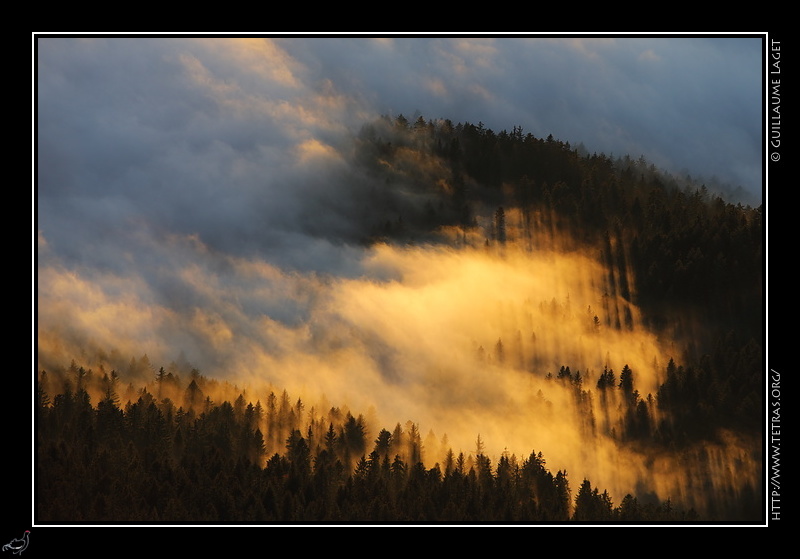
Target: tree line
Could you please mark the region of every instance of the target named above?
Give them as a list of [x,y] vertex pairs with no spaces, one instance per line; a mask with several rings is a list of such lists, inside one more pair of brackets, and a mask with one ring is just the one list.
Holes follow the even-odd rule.
[[[333,407],[322,413],[307,409],[300,399],[292,401],[286,392],[267,394],[266,404],[246,400],[242,391],[234,400],[214,401],[206,392],[208,379],[195,373],[187,384],[161,367],[153,382],[136,390],[135,397],[122,403],[117,373],[100,375],[73,364],[65,375],[40,373],[37,385],[36,421],[35,518],[40,523],[123,522],[204,523],[452,523],[629,522],[699,521],[697,512],[674,507],[670,501],[658,502],[627,494],[618,502],[587,479],[572,483],[566,471],[551,472],[541,451],[521,457],[505,452],[494,463],[484,450],[484,441],[477,435],[475,452],[455,452],[449,447],[439,462],[425,464],[423,440],[417,425],[410,421],[391,430],[369,425],[364,415]],[[165,381],[184,391],[178,403],[166,395]]]

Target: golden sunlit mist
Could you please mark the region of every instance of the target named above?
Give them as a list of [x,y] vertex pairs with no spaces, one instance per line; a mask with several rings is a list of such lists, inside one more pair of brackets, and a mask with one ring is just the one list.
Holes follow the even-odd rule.
[[[109,348],[128,359],[146,352],[153,369],[173,363],[179,350],[205,375],[247,388],[250,399],[264,401],[268,390],[285,391],[319,410],[320,401],[376,416],[375,430],[411,422],[430,437],[422,457],[429,466],[444,459],[446,449],[430,443],[445,437],[454,452],[474,453],[478,435],[494,459],[504,452],[524,457],[534,450],[544,452],[552,468],[587,477],[619,498],[643,485],[663,499],[680,495],[688,479],[677,479],[670,464],[675,457],[652,458],[617,444],[625,428],[619,393],[601,394],[594,386],[607,368],[618,375],[626,365],[633,373],[634,388],[642,400],[652,399],[667,361],[680,358],[671,343],[640,325],[634,304],[612,293],[607,272],[592,251],[540,249],[530,250],[515,242],[408,246],[376,245],[363,253],[362,273],[350,278],[289,272],[253,259],[225,257],[225,267],[195,239],[173,239],[161,250],[181,250],[194,257],[171,271],[181,279],[190,306],[161,301],[136,278],[82,275],[81,270],[40,269],[38,294],[38,369],[56,369],[72,360],[109,371]],[[632,319],[620,327],[608,316],[609,309],[629,308]],[[566,246],[574,243],[552,239],[541,246]],[[571,383],[561,378],[566,366]],[[751,467],[738,475],[756,475]]]

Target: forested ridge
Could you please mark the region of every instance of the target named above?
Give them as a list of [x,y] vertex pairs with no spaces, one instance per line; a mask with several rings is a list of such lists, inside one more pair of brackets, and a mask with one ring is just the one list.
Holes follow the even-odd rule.
[[[509,207],[519,208],[521,217],[517,241],[534,252],[555,235],[595,247],[609,274],[611,288],[643,309],[642,320],[657,329],[668,328],[687,348],[687,362],[669,366],[659,405],[672,408],[678,418],[677,429],[692,435],[708,434],[721,425],[757,432],[761,427],[763,344],[765,335],[763,277],[766,264],[763,248],[763,204],[757,208],[725,200],[721,193],[712,194],[704,184],[670,175],[639,157],[588,154],[552,137],[538,138],[519,127],[497,133],[476,124],[418,118],[412,122],[401,115],[395,119],[386,118],[363,129],[361,136],[365,160],[386,183],[409,174],[403,167],[410,160],[435,156],[444,170],[419,177],[418,189],[431,195],[424,205],[404,206],[397,199],[377,206],[388,209],[374,222],[375,237],[410,241],[434,237],[444,224],[464,231],[482,229],[486,245],[510,242],[507,225],[496,226]],[[611,310],[602,318],[609,328],[629,327],[630,316]],[[491,224],[481,227],[476,217],[480,211],[493,217]],[[450,182],[446,188],[436,188],[436,173]],[[633,284],[629,283],[627,269],[632,270]]]
[[[445,436],[424,436],[414,418],[398,418],[395,426],[375,424],[367,410],[305,402],[280,387],[258,392],[205,377],[200,370],[152,363],[143,355],[124,369],[93,368],[74,361],[55,370],[37,371],[35,414],[35,519],[41,523],[122,522],[292,523],[335,522],[422,523],[669,522],[759,519],[760,487],[747,485],[704,512],[645,494],[612,495],[589,478],[548,468],[547,455],[533,449],[523,456],[507,452],[494,459],[485,453],[479,432],[473,449],[451,449]],[[684,362],[661,363],[664,381],[653,394],[636,390],[636,373],[627,365],[591,376],[566,362],[558,371],[529,371],[569,392],[579,414],[562,419],[591,434],[599,430],[616,443],[644,453],[681,452],[699,441],[715,441],[725,433],[736,433],[752,443],[751,455],[759,456],[763,405],[763,209],[729,202],[703,185],[670,176],[644,160],[588,153],[552,137],[538,138],[519,127],[498,133],[472,123],[384,117],[364,127],[355,140],[355,159],[375,181],[371,199],[364,201],[365,243],[448,243],[458,246],[480,244],[489,250],[513,243],[532,253],[555,241],[593,247],[608,274],[613,294],[642,308],[641,319],[654,329],[667,330],[687,348]],[[629,329],[632,318],[624,308],[599,308],[593,318],[598,328]],[[701,474],[696,487],[711,487]],[[392,187],[402,180],[403,195]]]
[[[406,178],[413,173],[402,167],[413,164],[409,152],[420,158],[435,157],[440,170],[418,175],[418,189],[431,195],[426,204],[404,205],[396,199],[388,203],[380,197],[390,195],[391,189],[375,194],[381,203],[369,207],[375,234],[403,240],[419,238],[446,225],[475,228],[477,211],[517,207],[522,211],[521,240],[534,250],[544,233],[567,233],[576,241],[597,245],[609,268],[629,266],[635,271],[637,303],[646,307],[651,321],[664,321],[667,308],[686,310],[699,304],[719,320],[708,324],[710,332],[734,330],[745,340],[763,335],[762,283],[765,264],[763,248],[763,205],[756,208],[729,201],[688,177],[678,178],[656,168],[645,159],[585,153],[551,136],[538,138],[519,127],[498,133],[471,123],[454,125],[449,121],[427,121],[421,116],[412,125],[402,116],[367,125],[360,135],[362,158],[388,184],[401,174]],[[450,182],[444,189],[436,180]],[[495,232],[491,240],[501,240]]]

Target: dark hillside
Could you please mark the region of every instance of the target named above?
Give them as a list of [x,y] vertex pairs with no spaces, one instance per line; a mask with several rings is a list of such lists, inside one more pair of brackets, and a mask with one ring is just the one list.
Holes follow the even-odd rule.
[[[664,398],[660,405],[671,406],[682,399],[687,425],[726,426],[759,431],[765,326],[764,291],[763,209],[731,203],[700,185],[680,180],[656,169],[643,158],[612,158],[604,154],[581,154],[568,143],[550,137],[538,138],[518,127],[497,133],[481,125],[419,118],[413,123],[401,116],[393,120],[387,118],[365,127],[361,136],[362,162],[386,189],[384,196],[395,197],[394,185],[414,188],[416,205],[401,198],[387,199],[373,218],[375,239],[401,242],[430,240],[445,227],[481,232],[488,243],[497,241],[496,227],[478,223],[477,216],[495,215],[498,208],[517,208],[522,216],[517,239],[534,251],[541,237],[562,236],[595,248],[621,296],[642,308],[645,324],[672,335],[687,347],[687,362],[680,365],[698,380],[689,387],[670,373],[665,391],[683,390],[681,398]],[[412,174],[406,172],[411,161],[427,161]],[[627,316],[615,317],[614,326],[624,329]]]

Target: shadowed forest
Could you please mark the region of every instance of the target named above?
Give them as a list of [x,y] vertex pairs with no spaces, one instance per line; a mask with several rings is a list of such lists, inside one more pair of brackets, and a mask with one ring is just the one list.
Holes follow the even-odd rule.
[[[498,132],[474,124],[400,116],[367,123],[340,151],[360,176],[356,203],[330,205],[346,226],[341,239],[369,251],[366,266],[376,279],[339,281],[315,278],[331,297],[324,316],[337,315],[332,328],[316,314],[284,331],[274,324],[275,369],[318,368],[320,387],[284,385],[284,376],[234,370],[226,378],[214,378],[176,346],[172,362],[151,362],[145,346],[135,356],[112,347],[85,347],[65,360],[64,343],[39,324],[35,410],[35,520],[41,523],[376,523],[757,522],[763,520],[764,304],[763,210],[732,201],[733,194],[660,171],[644,159],[593,153],[552,137],[538,138],[518,127]],[[322,379],[328,370],[347,370],[356,399],[333,393]],[[320,360],[280,357],[288,331]],[[418,418],[399,395],[408,387],[408,401],[423,401],[430,411]],[[361,366],[378,370],[381,384],[353,372]],[[396,407],[382,402],[397,393]]]

